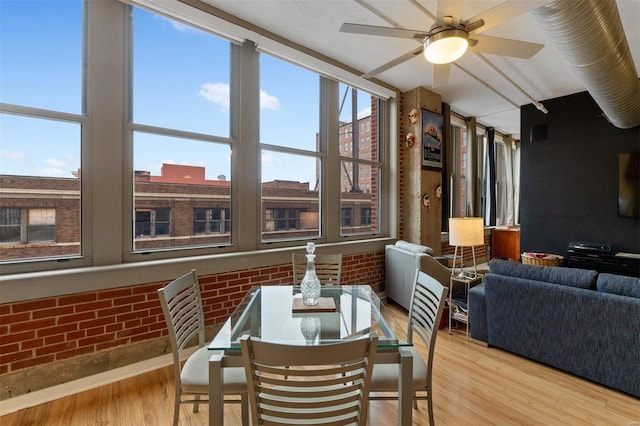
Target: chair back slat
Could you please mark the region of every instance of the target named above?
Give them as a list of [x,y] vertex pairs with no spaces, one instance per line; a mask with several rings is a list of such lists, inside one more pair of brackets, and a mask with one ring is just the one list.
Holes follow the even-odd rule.
[[428,371],[431,372],[431,367],[437,332],[444,306],[444,302],[448,289],[440,284],[437,280],[421,271],[418,270],[416,276],[416,283],[413,291],[413,295],[409,313],[409,323],[408,334],[412,339],[414,333],[420,337],[429,350],[428,361]]
[[[322,285],[340,285],[342,258],[342,254],[317,254],[314,260],[316,274]],[[297,253],[292,253],[293,277],[293,281],[294,285],[300,285],[305,274],[307,265],[307,259],[305,254]]]
[[204,323],[204,315],[196,271],[192,271],[174,280],[162,288],[158,292],[169,334],[170,341],[175,358],[194,338],[198,337],[198,345],[202,346],[205,342]]
[[241,341],[243,358],[247,379],[253,424],[299,424],[300,419],[316,424],[366,424],[369,389],[373,364],[377,347],[377,336],[372,334],[359,339],[317,346],[303,346],[287,345],[265,342],[245,335]]

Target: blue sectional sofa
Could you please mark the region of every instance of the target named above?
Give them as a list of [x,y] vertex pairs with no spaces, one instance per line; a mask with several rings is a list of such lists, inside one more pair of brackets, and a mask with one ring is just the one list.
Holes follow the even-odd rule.
[[506,350],[635,396],[640,398],[640,279],[581,269],[537,266],[495,259],[489,262],[490,273],[485,276],[482,284],[471,289],[469,297],[470,336],[485,342],[490,346]]

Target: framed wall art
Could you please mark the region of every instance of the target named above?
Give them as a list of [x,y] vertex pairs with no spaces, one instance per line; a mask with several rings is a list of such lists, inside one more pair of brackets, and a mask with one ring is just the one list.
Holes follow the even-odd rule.
[[443,166],[444,151],[443,130],[443,116],[425,109],[422,109],[421,119],[422,137],[422,167],[433,169],[442,170]]

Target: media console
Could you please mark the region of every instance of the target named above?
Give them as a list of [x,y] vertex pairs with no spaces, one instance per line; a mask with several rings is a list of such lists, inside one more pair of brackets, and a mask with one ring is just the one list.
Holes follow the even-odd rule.
[[640,277],[640,254],[615,252],[611,245],[595,243],[571,242],[569,246],[565,260],[566,267],[570,267],[595,270],[599,272],[603,272],[631,276]]

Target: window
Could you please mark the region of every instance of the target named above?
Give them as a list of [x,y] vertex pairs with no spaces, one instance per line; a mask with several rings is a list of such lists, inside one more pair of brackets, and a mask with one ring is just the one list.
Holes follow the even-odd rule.
[[[299,51],[300,56],[267,40],[242,40],[245,34],[216,35],[215,23],[204,12],[193,10],[193,15],[167,18],[181,10],[156,2],[145,2],[145,10],[131,5],[139,2],[68,0],[3,2],[0,17],[2,56],[0,63],[0,274],[5,274],[113,264],[299,245],[305,239],[327,244],[376,236],[381,226],[380,196],[383,188],[397,189],[383,179],[388,164],[381,161],[382,132],[393,135],[395,123],[390,123],[385,100],[337,81],[342,76],[387,97],[394,93]],[[342,227],[340,208],[350,209],[349,218]],[[122,32],[122,17],[129,17]],[[212,25],[204,31],[195,28]]]
[[0,243],[6,243],[21,242],[21,216],[20,209],[14,208],[0,208]]
[[163,236],[170,236],[170,214],[171,210],[168,208],[155,208],[157,209],[141,210],[136,211],[135,232],[137,238],[144,237],[149,237],[153,238]]
[[[318,128],[320,119],[319,106],[319,75],[261,53],[260,58],[260,134],[261,156],[261,202],[264,215],[261,237],[263,241],[282,240],[315,237],[320,235],[320,203],[322,162]],[[286,85],[281,84],[286,80]]]
[[277,208],[273,209],[266,209],[265,214],[265,229],[269,231],[273,231],[296,230],[301,229],[301,225],[300,221],[301,217],[306,211],[302,209],[290,208]]
[[19,243],[24,244],[40,242],[55,242],[56,238],[56,209],[46,208],[0,208],[0,243]]
[[231,230],[231,217],[229,208],[195,208],[193,212],[194,217],[193,232],[194,235],[209,234],[220,234],[229,233]]
[[496,179],[496,226],[514,225],[512,217],[510,213],[512,199],[510,195],[511,163],[510,147],[502,141],[495,141]]
[[[381,175],[380,148],[378,142],[380,138],[378,131],[381,127],[378,122],[381,101],[376,97],[342,84],[340,84],[340,134],[344,133],[345,129],[349,129],[344,139],[347,149],[341,150],[340,185],[342,189],[341,198],[341,205],[343,213],[341,223],[341,231],[342,235],[377,232],[379,229],[378,218]],[[357,224],[353,223],[351,215],[345,220],[344,212],[348,210],[358,212],[363,209],[369,210],[368,219]],[[360,125],[352,125],[355,120]],[[361,214],[354,217],[361,219]]]
[[0,262],[30,259],[53,260],[59,256],[78,257],[82,254],[81,237],[81,172],[82,128],[84,124],[83,53],[84,2],[80,0],[43,2],[34,0],[24,0],[12,2],[2,2],[0,17],[0,38],[2,42],[2,58],[0,68],[0,185],[3,192],[0,198],[0,243],[17,243],[0,251]]
[[363,226],[370,226],[371,222],[371,209],[367,207],[364,207],[360,209],[360,225]]
[[351,221],[352,215],[352,208],[346,208],[342,207],[341,210],[341,226],[344,227],[348,227],[352,226],[352,219]]
[[0,64],[1,87],[0,94],[3,103],[18,105],[73,114],[82,114],[83,87],[82,65],[83,61],[82,50],[83,12],[84,2],[80,0],[57,1],[21,0],[19,1],[3,1],[0,17],[0,37],[2,41],[2,60]]
[[[133,146],[133,209],[135,213],[135,230],[133,238],[133,251],[231,244],[231,151],[233,142],[230,138],[230,43],[207,33],[135,7],[133,13],[132,89],[131,138]],[[215,199],[220,208],[194,210],[192,202],[203,203],[208,199]],[[176,219],[172,228],[169,216],[170,209],[153,207],[171,201]],[[192,238],[197,235],[212,233],[225,234],[224,238]],[[166,237],[162,243],[150,243],[141,239],[161,237]]]
[[450,208],[451,213],[451,217],[463,217],[468,216],[467,211],[468,204],[467,171],[468,167],[467,158],[467,133],[465,123],[461,120],[456,120],[452,118],[452,123],[450,127],[452,153],[451,156],[453,165],[452,170],[453,185],[452,192],[454,195],[452,199],[453,204]]
[[33,208],[28,210],[28,218],[27,239],[31,242],[56,241],[56,210],[51,208]]

